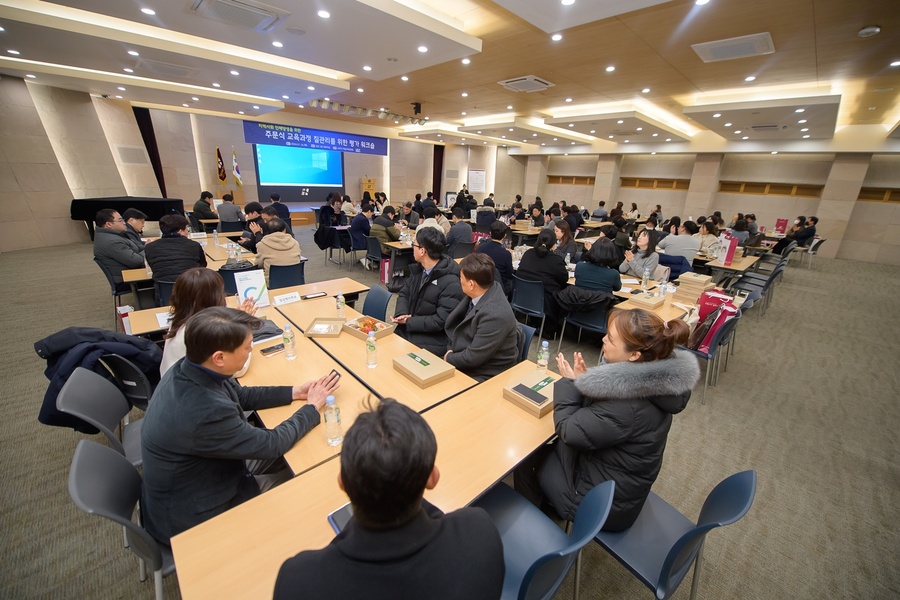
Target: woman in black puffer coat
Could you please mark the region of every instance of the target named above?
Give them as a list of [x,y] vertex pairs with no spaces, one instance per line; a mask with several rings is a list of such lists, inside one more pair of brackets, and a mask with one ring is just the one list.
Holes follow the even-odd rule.
[[604,527],[608,531],[623,531],[634,523],[659,472],[673,415],[683,411],[701,374],[696,358],[688,352],[674,349],[676,344],[687,341],[689,327],[679,319],[667,324],[652,313],[639,309],[614,311],[609,321],[608,332],[603,341],[604,363],[588,370],[577,352],[573,367],[559,354],[557,361],[562,378],[554,386],[554,421],[558,439],[522,464],[516,472],[516,489],[538,506],[545,499],[563,519],[572,520],[583,497],[595,486],[605,481],[614,480],[616,484],[612,509]]

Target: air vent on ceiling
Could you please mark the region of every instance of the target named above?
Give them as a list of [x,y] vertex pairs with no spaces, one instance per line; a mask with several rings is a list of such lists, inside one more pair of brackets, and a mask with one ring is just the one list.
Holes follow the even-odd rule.
[[533,92],[542,91],[554,86],[554,84],[534,76],[531,75],[499,81],[498,83],[507,89],[518,92],[520,91]]
[[[766,124],[764,125],[754,125],[750,127],[751,130],[758,131],[777,131],[781,129],[781,126],[774,124]],[[787,126],[784,127],[786,130]]]
[[137,62],[137,70],[142,73],[147,71],[165,78],[192,79],[196,75],[197,70],[193,68],[181,65],[151,60],[140,58]]
[[769,54],[776,52],[770,34],[767,32],[696,44],[691,46],[703,62],[712,62],[736,59]]
[[266,32],[271,30],[292,14],[288,11],[251,0],[189,0],[189,9],[197,15],[237,27],[262,32]]

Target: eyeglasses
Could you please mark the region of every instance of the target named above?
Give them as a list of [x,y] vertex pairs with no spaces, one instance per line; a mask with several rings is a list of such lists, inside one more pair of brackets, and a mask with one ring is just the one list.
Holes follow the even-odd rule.
[[123,223],[125,222],[124,219],[120,218],[118,219],[116,219],[112,222],[119,223]]
[[412,242],[411,245],[412,248],[421,248],[421,246],[416,242]]

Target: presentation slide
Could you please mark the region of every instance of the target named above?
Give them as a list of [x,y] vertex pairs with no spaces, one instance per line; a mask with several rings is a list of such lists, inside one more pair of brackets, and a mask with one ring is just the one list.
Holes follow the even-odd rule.
[[256,149],[257,170],[260,186],[283,186],[316,188],[321,187],[343,187],[343,165],[341,152],[313,149],[257,144]]

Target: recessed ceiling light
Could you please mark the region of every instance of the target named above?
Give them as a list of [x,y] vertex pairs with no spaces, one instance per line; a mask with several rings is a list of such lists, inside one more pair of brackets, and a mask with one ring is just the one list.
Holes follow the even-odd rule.
[[419,139],[419,136],[415,136],[415,139]]
[[537,133],[533,133],[532,136],[533,137],[537,137],[538,134]]
[[467,65],[471,62],[469,58],[465,58],[461,60],[462,64]]
[[311,85],[306,88],[310,91],[314,91],[315,89],[315,87]]
[[[329,97],[325,97],[324,99],[323,97],[323,100],[328,101],[330,101],[330,98]],[[382,109],[379,110],[386,110],[382,108]]]
[[439,133],[438,132],[437,137],[442,137],[442,134]]
[[371,71],[372,69],[372,67],[367,65],[364,65],[363,68],[364,71]]
[[329,12],[325,10],[319,10],[317,14],[320,18],[327,19],[331,16]]
[[642,131],[643,129],[642,127],[638,127],[637,129],[636,127],[636,131]]
[[795,113],[801,113],[805,112],[805,109],[801,108],[795,110]]
[[695,0],[695,4],[699,6],[702,6],[708,4],[709,0]]
[[615,66],[609,65],[611,66],[607,66],[605,70],[607,72],[614,72],[616,68]]
[[32,79],[36,78],[36,76],[32,74],[26,74],[26,78],[28,78]]
[[900,61],[893,61],[895,62],[891,62],[890,65],[892,67],[896,67],[900,66]]
[[656,137],[660,134],[656,133],[654,133],[653,132],[652,137]]
[[751,82],[756,80],[756,77],[754,76],[747,76],[749,77],[745,77],[745,82]]
[[736,135],[740,134],[743,131],[741,130],[735,130],[734,133]]
[[298,104],[298,108],[304,108],[306,107],[302,104]]
[[575,145],[577,143],[573,141],[572,140],[571,145]]
[[129,68],[124,68],[123,71],[127,73],[132,73],[134,72],[133,69]]
[[541,143],[541,146],[545,146],[547,144],[545,143]]
[[120,86],[116,88],[118,89],[116,90],[122,91],[126,91],[126,88],[121,86]]
[[464,92],[460,94],[462,95],[460,96],[464,97],[468,97],[468,93],[466,92]]
[[555,42],[558,41],[560,41],[562,39],[562,35],[558,33],[557,34],[553,34],[551,37],[551,40]]
[[617,119],[617,124],[623,124],[624,122],[624,120],[620,120],[622,119],[618,120]]
[[153,9],[147,8],[142,8],[141,11],[144,15],[152,16],[156,15],[156,13]]
[[869,111],[873,111],[877,109],[877,106],[871,106],[867,108]]
[[467,139],[465,138],[461,138],[461,141],[465,141]]
[[770,154],[774,155],[778,154],[778,151],[771,151]]
[[485,142],[484,140],[483,144],[487,144],[486,140]]
[[879,34],[882,30],[880,26],[873,25],[863,27],[858,31],[857,35],[861,38],[865,38],[872,37]]
[[644,88],[640,91],[645,94],[650,92],[650,88]]
[[745,140],[749,139],[749,136],[744,136],[740,139]]
[[355,90],[359,93],[363,93],[364,92],[364,88],[359,87],[361,88],[357,88],[357,90]]
[[477,134],[481,134],[483,132],[481,131],[476,131]]
[[404,76],[406,75],[402,76],[401,75],[401,80],[404,81],[408,81],[408,76]]
[[425,118],[426,122],[428,120],[430,120],[430,118],[431,117],[427,116]]
[[182,106],[187,108],[188,106],[189,108],[189,104],[185,103],[183,103]]
[[118,99],[123,99],[123,96],[121,95],[116,95],[115,98]]
[[608,139],[614,139],[614,135],[610,135],[609,134]]
[[809,131],[809,128],[803,128],[802,127],[801,132],[805,132]]
[[239,76],[239,72],[236,70],[232,70],[231,69],[230,74],[234,76]]
[[192,97],[191,100],[195,102],[198,102],[199,100],[199,98],[197,97]]
[[282,98],[286,100],[290,98],[289,97],[288,95],[282,95]]
[[730,122],[724,124],[724,127],[731,127],[733,124]]
[[555,137],[554,136],[553,141],[558,141],[558,138]]
[[219,83],[213,82],[211,85],[216,88],[217,88],[221,87]]
[[591,129],[593,130],[590,130],[590,133],[593,134],[595,133],[595,130]]
[[575,0],[561,0],[561,4],[564,6],[568,6],[574,4]]
[[462,114],[460,115],[466,116],[467,114],[468,113],[464,111],[460,113]]
[[139,56],[139,54],[138,52],[133,50],[129,50],[127,53],[132,56]]
[[259,110],[260,107],[258,105],[254,105],[251,107],[255,110]]
[[283,43],[279,41],[274,41],[273,40],[272,45],[277,48],[281,48],[283,47]]
[[652,154],[650,155],[656,155],[656,152],[654,151],[650,153]]
[[8,49],[7,52],[12,55],[20,55],[20,52],[16,50],[12,49]]
[[510,133],[511,132],[514,131],[514,128],[509,128]]
[[421,53],[425,53],[429,50],[428,49],[426,46],[422,45],[423,46],[420,46],[416,49]]
[[399,124],[399,120],[395,120],[394,122],[395,124]]
[[798,124],[803,124],[807,123],[807,120],[805,119],[800,119],[802,120],[798,120]]
[[574,127],[574,123],[570,123],[569,125],[568,123],[568,127]]
[[1,25],[0,28],[0,32],[4,32],[5,31],[5,27],[4,29]]
[[717,118],[721,117],[721,113],[716,113],[712,115],[713,118]]
[[244,111],[238,111],[238,114],[243,115],[245,114]]
[[570,103],[574,100],[571,98],[567,98],[566,97],[565,102]]
[[626,140],[628,139],[624,140],[624,143],[630,143],[630,140]]
[[670,138],[666,138],[666,140],[664,141],[669,142],[673,140]]
[[810,138],[810,135],[808,134],[802,136],[803,139],[807,139]]

